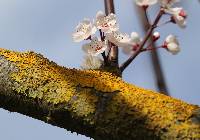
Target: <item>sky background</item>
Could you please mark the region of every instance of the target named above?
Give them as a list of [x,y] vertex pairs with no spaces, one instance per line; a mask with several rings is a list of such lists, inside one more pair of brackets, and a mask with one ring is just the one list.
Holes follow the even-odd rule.
[[[81,43],[75,43],[72,41],[71,34],[78,22],[82,20],[85,17],[93,19],[98,10],[104,10],[103,0],[0,0],[0,48],[6,48],[11,50],[22,51],[32,50],[41,54],[60,65],[71,67],[79,68],[83,58],[84,53],[81,50]],[[183,7],[187,10],[188,15],[187,28],[183,30],[174,25],[170,24],[158,29],[161,34],[160,44],[168,34],[176,34],[181,43],[181,53],[175,56],[172,55],[164,50],[160,50],[159,52],[163,68],[171,96],[181,99],[187,102],[200,105],[200,94],[198,93],[200,90],[200,54],[199,56],[200,48],[199,44],[200,38],[200,28],[199,30],[200,20],[199,16],[200,10],[200,3],[196,0],[183,0],[185,3]],[[21,115],[17,113],[10,113],[0,108],[0,132],[2,140],[41,140],[45,139],[52,140],[58,139],[59,140],[90,140],[84,136],[70,133],[63,129],[52,126],[26,116]],[[126,81],[148,89],[157,90],[156,87],[150,59],[149,53],[144,53],[135,59],[134,63],[127,68],[123,76]],[[143,34],[140,23],[134,8],[133,0],[115,0],[115,6],[121,31],[129,34],[133,31],[139,32],[142,37]],[[154,17],[157,7],[153,6],[150,13],[151,17]],[[122,62],[128,57],[120,53],[120,62]]]

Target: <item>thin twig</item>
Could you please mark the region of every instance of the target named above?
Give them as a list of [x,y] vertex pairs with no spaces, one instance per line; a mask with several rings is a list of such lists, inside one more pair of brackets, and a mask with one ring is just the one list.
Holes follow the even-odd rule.
[[140,45],[140,47],[136,50],[134,54],[128,58],[129,59],[125,61],[120,67],[120,71],[123,72],[135,58],[141,51],[144,46],[148,40],[151,36],[152,33],[154,29],[158,23],[160,19],[164,13],[163,9],[160,9],[160,10],[156,18],[153,23],[148,30],[145,37]]
[[102,31],[101,32],[101,28],[99,31],[100,33],[101,41],[105,41],[105,37]]
[[148,7],[143,7],[144,11],[144,15],[147,21],[148,26],[152,25],[151,24],[150,20],[149,19],[147,11]]
[[102,53],[101,53],[104,60],[104,64],[107,65],[107,58],[105,52],[105,51]]
[[[107,57],[105,53],[105,51],[102,53],[101,53],[104,60],[104,64],[107,65]],[[99,30],[102,43],[104,40],[105,42],[105,38],[102,31],[100,30],[102,29]]]
[[173,22],[171,21],[173,20],[169,20],[165,22],[158,25],[156,26],[159,27],[160,27]]
[[148,47],[141,50],[141,52],[150,51],[156,51],[158,49],[163,48],[163,46],[154,47],[152,46],[153,47]]

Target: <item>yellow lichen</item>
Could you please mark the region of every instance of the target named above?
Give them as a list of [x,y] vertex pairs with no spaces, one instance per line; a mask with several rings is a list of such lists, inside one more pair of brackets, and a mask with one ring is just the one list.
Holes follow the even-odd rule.
[[[102,113],[104,117],[100,122],[102,123],[99,128],[109,132],[112,131],[116,131],[118,128],[112,124],[113,121],[118,123],[120,128],[130,125],[130,121],[134,118],[136,122],[143,119],[142,125],[149,130],[158,130],[155,132],[161,133],[163,128],[167,128],[166,132],[164,136],[170,135],[174,130],[179,131],[182,133],[187,133],[187,131],[180,131],[192,127],[199,132],[199,126],[190,123],[190,126],[184,121],[189,119],[193,113],[198,107],[164,95],[158,94],[152,91],[143,89],[127,83],[120,78],[112,75],[111,73],[94,70],[88,70],[82,71],[74,69],[68,69],[56,65],[56,64],[45,59],[40,55],[31,52],[23,53],[18,53],[1,49],[0,50],[0,55],[4,57],[11,62],[15,63],[19,70],[11,75],[12,79],[16,82],[16,87],[13,88],[20,94],[25,94],[29,97],[42,99],[50,103],[57,104],[67,103],[72,101],[71,106],[66,108],[71,110],[75,116],[83,117],[92,114],[94,115],[98,110],[96,104],[99,100],[100,97],[94,94],[93,90],[94,90],[106,95],[112,95],[115,91],[116,94],[109,103],[106,108],[106,111]],[[94,122],[86,117],[85,119],[92,124]],[[129,134],[130,130],[124,129],[123,132]],[[73,99],[76,95],[77,99],[73,101]],[[82,90],[77,91],[79,86]],[[183,125],[178,125],[180,123]],[[110,125],[103,125],[108,124]]]
[[97,96],[91,94],[91,89],[82,89],[76,97],[78,99],[74,99],[73,103],[71,104],[71,108],[76,114],[77,115],[81,117],[85,116],[89,116],[87,115],[91,114],[95,113],[96,107],[95,103],[96,103],[98,99]]

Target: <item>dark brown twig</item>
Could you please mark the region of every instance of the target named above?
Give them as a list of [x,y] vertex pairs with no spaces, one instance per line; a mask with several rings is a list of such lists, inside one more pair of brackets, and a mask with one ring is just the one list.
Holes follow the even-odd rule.
[[[107,57],[105,53],[105,51],[102,53],[101,53],[104,60],[104,64],[107,65]],[[100,30],[99,29],[101,40],[102,41],[106,40],[105,39],[105,38],[102,31]]]

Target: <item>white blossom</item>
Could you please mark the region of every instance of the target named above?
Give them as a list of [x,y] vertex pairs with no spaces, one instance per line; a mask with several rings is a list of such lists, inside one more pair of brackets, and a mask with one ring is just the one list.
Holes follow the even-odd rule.
[[131,35],[131,37],[129,41],[126,45],[122,46],[124,47],[122,48],[124,53],[129,55],[130,54],[134,53],[138,48],[140,44],[142,39],[140,37],[138,33],[134,32],[132,32]]
[[157,0],[135,0],[136,4],[140,6],[148,6],[153,5],[157,3]]
[[84,19],[83,21],[79,23],[75,30],[75,31],[72,35],[72,37],[74,41],[74,42],[78,42],[82,41],[86,39],[92,35],[96,33],[95,32],[98,30],[96,28],[89,19]]
[[170,7],[176,3],[180,1],[181,0],[159,0],[159,1],[163,7]]
[[175,7],[177,8],[169,8],[164,11],[172,15],[172,20],[178,25],[180,26],[178,27],[184,28],[186,25],[186,21],[187,15],[185,11],[184,12],[183,8]]
[[98,57],[90,55],[86,55],[84,58],[84,60],[81,66],[82,69],[99,69],[103,64],[103,60],[102,60]]
[[95,24],[97,28],[102,30],[102,32],[108,33],[110,32],[119,30],[119,25],[117,24],[116,15],[112,13],[107,16],[101,11],[100,11],[98,12],[97,12]]
[[169,52],[170,52],[175,55],[176,54],[179,52],[180,52],[180,50],[179,43],[177,39],[174,35],[171,35],[167,36],[167,37],[165,41],[164,46]]
[[96,56],[101,53],[102,53],[107,49],[107,45],[105,41],[102,41],[96,37],[92,39],[90,43],[84,44],[82,47],[83,51],[90,55],[95,56]]
[[105,35],[107,40],[108,40],[112,43],[119,47],[122,47],[128,43],[129,43],[130,39],[129,35],[122,33],[118,31],[114,31],[116,32],[106,33]]

